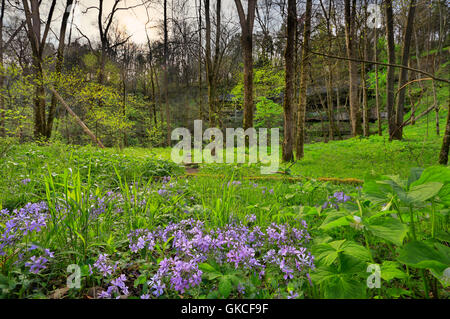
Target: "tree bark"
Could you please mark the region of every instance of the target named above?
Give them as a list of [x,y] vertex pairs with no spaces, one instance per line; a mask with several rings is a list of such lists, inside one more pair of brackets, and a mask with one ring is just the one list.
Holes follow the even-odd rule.
[[[391,140],[396,128],[396,121],[394,109],[394,99],[395,95],[394,88],[395,74],[395,70],[393,66],[387,66],[386,92],[387,94],[386,105],[388,120],[388,129],[390,138]],[[394,34],[393,17],[392,0],[386,0],[385,3],[386,28],[386,32],[388,55],[388,64],[395,64],[395,53]]]
[[312,0],[307,0],[306,2],[305,21],[304,25],[303,42],[302,53],[301,68],[300,81],[299,104],[297,115],[296,158],[300,159],[304,157],[304,148],[305,132],[306,118],[307,96],[307,80],[309,57],[309,45],[311,30],[311,22]]
[[[56,90],[58,90],[59,84],[61,77],[61,73],[63,65],[64,54],[65,44],[65,37],[67,26],[68,21],[70,14],[70,10],[73,4],[73,0],[67,0],[64,14],[63,15],[60,30],[59,41],[57,53],[57,59],[55,69],[57,82],[55,85]],[[46,136],[48,140],[51,137],[53,125],[54,118],[56,113],[57,99],[53,93],[51,100],[47,121],[46,132]]]
[[[381,116],[380,104],[379,93],[380,95],[379,88],[379,79],[378,66],[379,65],[375,64],[375,101],[376,107],[377,121],[378,135],[382,137]],[[375,28],[374,33],[374,60],[377,61],[378,59],[378,28]]]
[[252,54],[253,48],[253,28],[255,16],[256,0],[247,0],[247,15],[245,15],[241,1],[242,0],[235,0],[235,2],[238,12],[241,29],[241,42],[244,66],[244,101],[243,105],[244,113],[244,121],[243,125],[245,129],[253,127],[253,115],[254,111],[253,90],[253,58]]
[[445,132],[444,135],[441,149],[439,157],[439,163],[442,165],[447,165],[448,161],[448,157],[450,144],[450,104],[449,102],[449,107],[447,115]]
[[[391,137],[392,139],[401,140],[402,138],[403,129],[399,127],[403,123],[404,111],[405,89],[403,86],[408,80],[408,70],[403,68],[400,72],[399,83],[399,89],[396,110],[396,129],[393,133]],[[413,26],[416,4],[416,0],[410,0],[409,5],[408,13],[407,22],[404,34],[403,46],[402,51],[402,60],[401,65],[407,66],[408,64],[410,48]]]
[[[358,81],[359,77],[358,72],[358,66],[357,62],[349,60],[348,64],[349,72],[349,89],[350,113],[352,132],[352,136],[362,135],[361,116],[358,97]],[[356,24],[355,20],[356,16],[356,0],[353,0],[352,5],[349,0],[345,0],[345,24],[346,46],[348,58],[355,58],[356,46]]]
[[293,152],[294,144],[294,113],[293,111],[294,107],[293,103],[294,99],[294,83],[295,77],[294,72],[295,70],[294,65],[296,24],[296,0],[288,0],[287,34],[287,38],[285,52],[285,76],[284,109],[284,129],[283,152],[282,157],[284,161],[294,161],[294,156]]

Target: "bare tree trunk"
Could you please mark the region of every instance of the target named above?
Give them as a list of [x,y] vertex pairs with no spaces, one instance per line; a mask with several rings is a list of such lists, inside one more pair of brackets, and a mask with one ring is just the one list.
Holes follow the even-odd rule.
[[245,129],[253,127],[253,115],[254,111],[253,92],[253,58],[252,54],[253,48],[253,28],[255,16],[256,0],[248,0],[247,15],[245,15],[241,1],[242,0],[234,0],[238,11],[241,28],[241,44],[243,53],[244,69],[244,101],[243,105],[244,111],[244,121],[243,125]]
[[167,4],[167,0],[164,0],[164,91],[165,107],[165,111],[167,127],[167,138],[166,142],[167,146],[171,146],[171,133],[170,112],[168,100],[168,33]]
[[206,73],[208,84],[209,127],[215,127],[217,120],[216,99],[217,83],[216,83],[218,67],[220,44],[220,22],[221,0],[216,0],[216,31],[215,48],[214,61],[213,61],[211,49],[211,30],[210,9],[210,4],[209,0],[205,0],[205,8],[206,46],[205,52],[206,56]]
[[[396,129],[394,133],[391,137],[393,139],[401,140],[402,138],[403,129],[399,126],[403,123],[404,113],[405,87],[404,89],[403,85],[407,83],[408,79],[408,69],[402,68],[400,72],[399,83],[399,88],[396,110]],[[409,56],[411,39],[412,34],[415,11],[416,5],[416,0],[410,0],[409,5],[408,15],[407,22],[404,35],[402,54],[402,60],[401,65],[406,66],[408,65]]]
[[203,117],[203,106],[202,85],[202,17],[201,10],[202,6],[201,4],[201,0],[199,0],[198,15],[198,25],[199,29],[198,30],[199,36],[198,57],[198,83],[199,113],[199,117],[202,121]]
[[[380,104],[379,93],[380,95],[379,86],[379,79],[378,66],[379,65],[375,64],[375,98],[376,108],[377,118],[378,136],[382,136],[381,115]],[[378,28],[375,28],[374,33],[374,60],[378,62]]]
[[28,0],[23,0],[22,3],[24,8],[27,27],[27,35],[31,45],[32,51],[32,64],[35,81],[34,112],[34,137],[38,140],[46,137],[46,105],[44,83],[42,64],[43,64],[43,56],[47,38],[54,10],[56,4],[56,0],[53,0],[50,5],[48,16],[41,37],[41,28],[42,24],[39,9],[41,3],[37,0],[31,0],[30,5],[28,4]]
[[[362,135],[361,119],[361,115],[358,98],[358,62],[348,60],[349,74],[349,84],[350,90],[349,94],[350,108],[350,114],[352,130],[352,136]],[[355,20],[356,16],[356,0],[353,0],[352,5],[350,4],[350,0],[345,0],[345,23],[346,45],[348,58],[355,58],[356,46],[356,24]]]
[[[57,59],[55,68],[57,80],[57,82],[55,85],[56,90],[58,90],[59,84],[61,77],[61,73],[63,64],[65,43],[65,37],[67,26],[68,21],[70,14],[71,8],[73,4],[73,0],[67,0],[64,14],[63,15],[60,30],[59,41],[57,53]],[[50,138],[52,133],[53,122],[56,112],[57,100],[53,93],[51,100],[51,102],[47,120],[46,135],[47,138]]]
[[0,24],[0,137],[5,137],[6,135],[5,122],[5,114],[6,108],[5,108],[3,92],[4,87],[3,64],[3,27],[5,8],[5,0],[1,1]]
[[439,163],[442,165],[447,165],[448,161],[448,157],[450,144],[450,104],[449,102],[449,107],[447,115],[446,125],[445,132],[441,149],[439,157]]
[[[370,134],[370,111],[368,107],[367,81],[366,74],[366,63],[362,63],[361,67],[362,87],[362,95],[363,117],[363,135],[367,138]],[[363,35],[362,41],[363,53],[363,60],[367,60],[369,56],[368,49],[368,44],[369,46],[368,40],[367,21],[368,17],[367,12],[367,0],[364,3],[364,22],[362,35]]]
[[296,0],[288,0],[287,34],[287,38],[285,52],[285,82],[284,107],[284,129],[283,152],[283,161],[294,161],[294,156],[293,152],[294,144],[294,114],[293,110],[294,92],[294,82],[295,78],[294,71],[295,71],[294,64],[295,46],[296,22]]
[[296,158],[300,159],[304,157],[304,148],[305,132],[306,118],[307,96],[307,80],[309,57],[309,45],[311,30],[311,22],[312,0],[307,0],[306,3],[305,20],[304,27],[303,40],[302,55],[301,68],[300,81],[299,104],[297,114],[297,121],[296,154]]
[[[394,109],[394,98],[395,94],[394,90],[395,72],[395,68],[391,66],[388,66],[387,69],[386,90],[387,94],[386,106],[388,119],[389,135],[391,140],[396,128],[396,121]],[[393,17],[392,0],[385,0],[386,31],[388,55],[388,64],[395,64],[395,53],[394,34]]]

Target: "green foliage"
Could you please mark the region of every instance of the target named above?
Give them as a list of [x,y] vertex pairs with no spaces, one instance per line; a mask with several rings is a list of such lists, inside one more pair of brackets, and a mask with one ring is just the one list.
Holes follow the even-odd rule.
[[282,122],[283,113],[283,109],[280,105],[276,103],[271,100],[264,97],[259,97],[256,106],[255,120],[257,124],[254,126],[257,128],[261,127],[271,129],[269,128],[277,127],[281,126]]

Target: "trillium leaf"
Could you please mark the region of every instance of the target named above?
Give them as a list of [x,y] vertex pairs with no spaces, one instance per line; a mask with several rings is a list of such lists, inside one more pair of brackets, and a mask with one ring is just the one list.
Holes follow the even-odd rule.
[[389,241],[396,245],[401,246],[404,239],[407,233],[407,226],[402,223],[397,219],[390,217],[378,217],[374,218],[370,218],[366,226],[373,235]]

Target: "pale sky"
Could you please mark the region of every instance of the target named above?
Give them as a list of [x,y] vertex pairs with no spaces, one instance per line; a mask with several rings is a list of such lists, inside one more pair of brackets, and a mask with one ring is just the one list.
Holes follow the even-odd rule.
[[[148,19],[146,10],[144,6],[140,6],[132,9],[118,11],[115,16],[121,28],[126,29],[128,34],[132,36],[131,40],[136,43],[147,43],[145,25]],[[88,13],[82,14],[89,6],[98,6],[98,0],[79,0],[75,10],[74,23],[84,34],[93,40],[98,40],[98,35],[97,20],[98,10],[94,9],[90,9]],[[162,0],[154,0],[147,5],[150,21],[147,26],[149,36],[154,39],[158,37],[158,31],[155,27],[163,18],[163,13]],[[189,17],[195,21],[198,3],[204,0],[188,0],[185,8],[183,9],[185,17]],[[235,14],[235,5],[233,0],[222,0],[222,14],[229,16]],[[178,11],[182,10],[181,7],[182,0],[168,0],[168,17],[171,18],[171,4]],[[142,0],[122,0],[120,7],[132,7],[142,3]],[[104,19],[110,11],[115,0],[104,0]],[[211,0],[211,11],[214,12],[215,5],[215,1]]]

